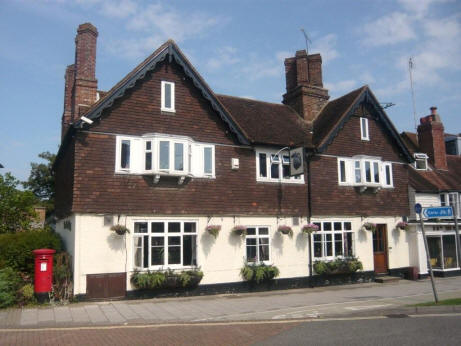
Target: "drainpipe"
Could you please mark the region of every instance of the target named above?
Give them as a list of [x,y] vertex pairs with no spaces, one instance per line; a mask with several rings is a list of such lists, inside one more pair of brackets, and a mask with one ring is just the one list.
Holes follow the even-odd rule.
[[[308,189],[307,193],[308,213],[308,223],[311,223],[312,211],[312,202],[311,185],[310,158],[308,153],[306,151],[305,156],[306,166],[306,170]],[[312,234],[308,235],[309,258],[309,277],[312,277],[313,273],[312,266],[313,265],[312,260]]]

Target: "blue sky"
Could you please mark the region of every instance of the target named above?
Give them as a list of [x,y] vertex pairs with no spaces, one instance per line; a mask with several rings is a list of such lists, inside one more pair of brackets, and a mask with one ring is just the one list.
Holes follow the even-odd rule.
[[78,24],[91,21],[99,30],[96,72],[100,90],[108,90],[127,73],[168,38],[173,38],[215,92],[276,102],[280,102],[285,89],[283,59],[306,45],[299,28],[304,28],[311,38],[309,53],[322,53],[324,83],[333,99],[367,83],[381,102],[396,103],[386,111],[398,129],[415,131],[408,72],[408,60],[411,55],[415,61],[414,76],[417,118],[429,114],[429,106],[438,106],[447,133],[460,133],[461,75],[461,2],[452,0],[372,0],[228,1],[203,1],[65,0],[2,0],[0,4],[0,119],[0,162],[19,179],[27,179],[31,162],[38,162],[38,154],[45,150],[57,152],[60,140],[60,123],[63,107],[64,77],[65,66],[74,63],[74,39]]

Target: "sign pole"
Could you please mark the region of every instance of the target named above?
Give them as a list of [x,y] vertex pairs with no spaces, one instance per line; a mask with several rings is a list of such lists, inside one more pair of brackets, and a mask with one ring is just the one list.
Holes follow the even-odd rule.
[[420,222],[420,224],[422,232],[424,242],[426,253],[428,267],[431,279],[431,281],[435,302],[436,303],[438,303],[438,297],[436,288],[434,280],[433,272],[431,263],[430,258],[428,247],[427,239],[425,234],[423,217],[422,214],[421,209],[419,212]]
[[461,264],[461,241],[459,233],[458,222],[458,212],[459,208],[458,201],[458,197],[455,201],[455,205],[453,214],[454,216],[455,231],[456,237],[457,252],[458,268]]

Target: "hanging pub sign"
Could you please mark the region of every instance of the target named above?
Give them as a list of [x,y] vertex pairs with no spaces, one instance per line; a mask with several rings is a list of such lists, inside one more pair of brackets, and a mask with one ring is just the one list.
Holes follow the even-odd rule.
[[290,176],[298,176],[303,174],[304,172],[304,166],[303,162],[304,158],[304,152],[303,147],[298,147],[300,148],[291,149],[290,152]]

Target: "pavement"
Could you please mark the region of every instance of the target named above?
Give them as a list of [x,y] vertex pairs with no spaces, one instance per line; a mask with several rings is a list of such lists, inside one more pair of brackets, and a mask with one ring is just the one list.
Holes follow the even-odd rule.
[[[205,324],[215,323],[219,325],[233,321],[250,322],[265,321],[294,323],[298,321],[337,318],[365,318],[365,316],[386,316],[390,318],[411,315],[431,314],[435,315],[446,314],[457,316],[461,315],[461,306],[414,307],[409,305],[433,300],[432,290],[430,280],[416,281],[403,280],[386,284],[372,283],[338,286],[252,293],[178,298],[159,298],[140,300],[128,300],[97,302],[86,302],[64,305],[47,306],[19,309],[13,308],[0,311],[0,331],[58,329],[71,328],[114,327],[140,326],[144,325]],[[451,278],[436,278],[439,299],[461,298],[461,276]]]

